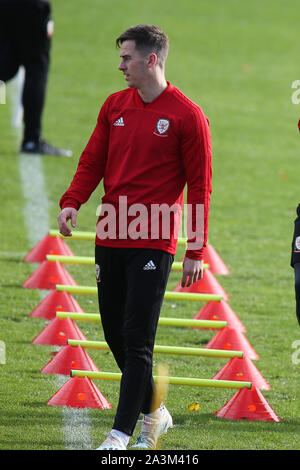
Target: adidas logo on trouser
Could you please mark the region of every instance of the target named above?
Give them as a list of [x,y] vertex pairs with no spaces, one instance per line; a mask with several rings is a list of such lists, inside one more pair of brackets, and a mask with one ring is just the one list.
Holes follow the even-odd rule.
[[156,267],[153,261],[151,259],[143,268],[143,270],[155,270],[156,268]]

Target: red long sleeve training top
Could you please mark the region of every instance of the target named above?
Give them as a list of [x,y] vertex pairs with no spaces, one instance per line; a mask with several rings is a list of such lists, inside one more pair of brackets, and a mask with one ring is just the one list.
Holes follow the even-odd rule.
[[[73,207],[78,210],[89,198],[102,179],[105,193],[102,199],[102,208],[109,204],[115,208],[116,220],[116,229],[112,236],[96,235],[96,244],[104,246],[116,247],[160,249],[175,254],[179,228],[177,223],[181,213],[169,218],[170,233],[162,232],[163,216],[159,215],[159,233],[149,235],[156,216],[151,208],[167,204],[169,208],[174,205],[183,206],[184,187],[187,183],[187,204],[191,206],[192,235],[198,226],[196,222],[196,205],[201,204],[204,210],[204,220],[201,227],[203,246],[207,246],[208,222],[212,175],[211,162],[211,142],[208,120],[199,106],[192,102],[179,90],[168,82],[167,88],[152,102],[144,103],[136,89],[129,88],[109,96],[100,111],[95,129],[80,158],[76,172],[69,188],[60,199],[60,208]],[[147,218],[141,237],[128,236],[130,225],[134,224],[135,232],[145,224],[138,207],[133,204],[143,204]],[[125,218],[126,236],[120,229],[120,207],[120,196],[126,203],[126,208],[132,207]],[[193,259],[203,259],[203,248],[188,243],[186,256]],[[106,212],[101,212],[98,221],[98,227],[100,221],[110,223]],[[191,242],[196,237],[188,237]]]

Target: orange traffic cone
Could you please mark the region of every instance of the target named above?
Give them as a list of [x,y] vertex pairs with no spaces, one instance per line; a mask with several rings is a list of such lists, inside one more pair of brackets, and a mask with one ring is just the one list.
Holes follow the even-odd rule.
[[32,248],[26,256],[25,255],[24,261],[28,262],[37,263],[41,263],[46,260],[46,255],[50,254],[52,255],[56,255],[75,256],[71,250],[62,238],[58,236],[53,237],[47,234],[44,238],[40,240],[36,246]]
[[195,282],[189,287],[182,287],[180,281],[177,285],[172,291],[178,292],[182,292],[201,293],[221,295],[225,301],[229,299],[228,295],[214,276],[208,268],[203,271],[203,278]]
[[51,320],[55,318],[57,311],[76,312],[84,313],[76,300],[68,293],[64,291],[60,292],[52,290],[29,315],[31,317],[42,318],[47,320]]
[[259,357],[244,335],[241,332],[227,326],[223,329],[218,332],[209,342],[204,348],[211,349],[231,350],[238,351],[242,351],[245,355],[251,359],[255,360],[259,359]]
[[207,245],[204,249],[204,262],[205,264],[209,264],[209,268],[210,270],[213,274],[226,275],[230,274],[230,272],[228,268],[222,260],[218,253],[216,251],[211,244],[207,244]]
[[220,301],[213,301],[207,302],[201,310],[193,317],[194,319],[211,320],[222,321],[226,321],[228,326],[242,332],[246,332],[246,329],[237,316],[226,301],[222,300]]
[[88,377],[79,378],[75,376],[69,379],[53,396],[47,403],[47,405],[54,406],[65,406],[75,408],[87,408],[110,409],[111,406],[107,399],[104,397],[100,391]]
[[54,345],[63,346],[67,345],[67,340],[70,339],[87,340],[76,324],[69,318],[64,319],[56,317],[33,339],[32,344]]
[[279,422],[280,418],[272,408],[258,388],[254,386],[250,389],[245,387],[239,390],[233,396],[219,411],[215,412],[215,415],[220,418],[235,420],[269,421]]
[[49,261],[43,261],[36,271],[33,272],[29,277],[23,284],[22,287],[35,289],[39,289],[50,290],[55,289],[56,284],[73,285],[77,285],[77,284],[72,277],[64,267],[57,261],[53,262]]
[[76,346],[66,345],[58,352],[54,356],[46,365],[42,368],[41,373],[48,374],[53,374],[70,375],[71,369],[81,370],[100,371],[86,352],[80,345]]
[[213,379],[218,380],[249,381],[259,389],[262,390],[270,390],[271,388],[265,379],[250,359],[247,356],[243,358],[234,357],[227,363],[214,375]]

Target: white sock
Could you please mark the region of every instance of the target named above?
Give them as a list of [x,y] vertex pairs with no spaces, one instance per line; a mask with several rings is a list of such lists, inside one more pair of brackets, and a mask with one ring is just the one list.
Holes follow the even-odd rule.
[[130,437],[128,434],[127,436],[127,434],[115,429],[112,429],[111,433],[112,432],[118,436],[123,442],[126,447],[127,447]]
[[160,414],[164,412],[165,408],[164,404],[162,403],[161,403],[159,408],[158,408],[152,412],[148,414],[143,415],[151,418],[156,418],[160,416]]

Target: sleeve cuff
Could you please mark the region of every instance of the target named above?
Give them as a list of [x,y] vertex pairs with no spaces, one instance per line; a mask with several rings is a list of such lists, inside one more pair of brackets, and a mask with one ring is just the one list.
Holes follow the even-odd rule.
[[203,249],[195,251],[189,250],[186,251],[185,256],[190,259],[197,260],[204,260],[204,256]]
[[71,207],[76,209],[78,211],[81,205],[81,204],[76,201],[72,199],[67,199],[60,203],[60,208],[63,209],[67,207]]

